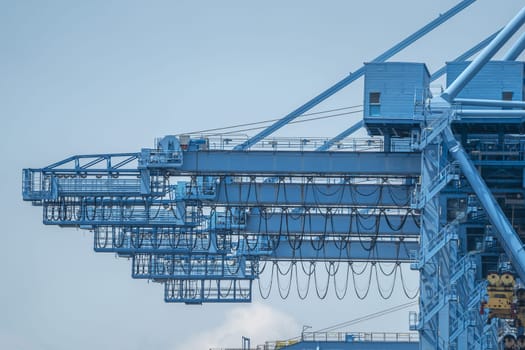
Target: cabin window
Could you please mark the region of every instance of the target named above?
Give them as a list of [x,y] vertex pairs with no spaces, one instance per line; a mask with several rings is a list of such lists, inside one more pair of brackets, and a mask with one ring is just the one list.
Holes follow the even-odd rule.
[[[502,94],[502,100],[507,101],[511,101],[513,97],[513,92],[511,91],[503,91]],[[508,107],[504,107],[501,109],[511,109]]]
[[370,116],[380,116],[380,92],[370,92],[369,95],[369,112]]
[[502,94],[502,100],[509,101],[511,101],[513,97],[513,92],[511,91],[503,91]]

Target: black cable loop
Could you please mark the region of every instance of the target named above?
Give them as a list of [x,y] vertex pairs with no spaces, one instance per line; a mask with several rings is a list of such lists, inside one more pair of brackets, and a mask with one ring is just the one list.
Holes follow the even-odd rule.
[[80,221],[82,216],[82,207],[81,202],[82,204],[83,197],[77,197],[72,199],[73,203],[73,206],[72,211],[73,209],[72,216],[72,220],[74,220],[76,222]]
[[396,282],[397,272],[397,268],[395,268],[395,272],[392,281],[392,285],[390,289],[390,290],[385,293],[381,287],[381,283],[380,285],[378,270],[376,265],[374,265],[376,277],[376,282],[378,287],[378,291],[381,297],[385,300],[390,299],[394,291]]
[[350,266],[352,270],[352,273],[356,275],[362,275],[366,270],[370,262],[369,261],[365,261],[363,269],[359,272],[357,272],[354,270],[354,266],[355,262],[350,262]]
[[72,221],[74,213],[75,207],[75,202],[74,197],[66,197],[65,200],[66,210],[65,217],[67,221]]
[[282,300],[287,299],[290,293],[291,289],[292,280],[293,274],[291,273],[292,271],[292,263],[290,263],[287,273],[280,275],[284,277],[289,275],[290,277],[286,289],[283,289],[281,285],[281,280],[279,276],[280,270],[279,263],[277,263],[277,268],[279,273],[277,274],[276,278],[278,287],[278,291],[281,298]]
[[[361,247],[366,251],[370,253],[374,248],[375,247],[379,231],[378,218],[378,216],[375,217],[376,234],[375,237],[371,237],[370,244],[369,242],[368,246],[364,244],[363,236],[364,237],[370,237],[369,235],[363,234],[361,232],[360,226],[362,226],[358,214],[357,216],[358,209],[355,209],[356,226],[356,230],[358,235],[358,240],[360,244]],[[365,230],[371,230],[373,226],[367,228],[365,226]]]
[[343,290],[343,292],[339,293],[339,289],[337,287],[337,277],[336,279],[334,275],[334,290],[336,297],[338,300],[342,300],[346,295],[348,290],[348,286],[350,269],[350,264],[348,261],[347,265],[345,282]]
[[393,189],[393,185],[389,184],[388,188],[390,197],[392,201],[395,205],[397,207],[405,207],[409,205],[410,201],[410,187],[407,185],[399,185],[400,188],[401,186],[405,187],[406,192],[406,196],[402,197],[398,197],[395,193]]
[[107,204],[104,202],[108,201],[103,199],[103,198],[101,198],[102,202],[101,207],[101,213],[100,211],[101,220],[105,222],[106,221],[108,221],[111,217],[111,210],[108,217],[106,217],[106,212],[108,208]]
[[[122,200],[121,215],[122,219],[125,220],[130,220],[133,216],[133,214],[135,210],[135,206],[133,202],[134,201],[129,198],[131,197],[126,197],[125,200]],[[126,213],[126,206],[129,205],[129,213]],[[130,203],[131,201],[131,204],[127,204]]]
[[[106,229],[105,231],[103,226],[96,226],[94,230],[94,239],[96,248],[105,248],[107,247],[108,239],[108,233]],[[101,242],[100,238],[101,230],[104,230],[105,232],[103,240]]]
[[174,228],[170,229],[173,231],[169,232],[168,233],[168,241],[170,248],[174,249],[178,248],[180,243],[181,237],[180,232],[176,232],[176,229]]
[[162,234],[160,239],[159,241],[159,236],[158,229],[156,228],[152,228],[151,237],[151,245],[153,249],[157,249],[161,246],[162,240]]
[[320,293],[320,291],[317,278],[317,269],[314,269],[314,280],[316,293],[318,297],[322,300],[324,300],[326,297],[328,292],[330,281],[330,277],[328,274],[325,291]]
[[[268,289],[268,293],[265,295],[262,290],[262,283],[260,277],[258,280],[258,286],[259,292],[261,296],[264,300],[268,299],[271,293],[272,286],[273,284],[274,268],[274,264],[271,264],[272,268],[271,273],[269,285],[267,291]],[[265,270],[267,261],[265,259],[264,264],[264,265],[260,273]]]
[[367,296],[370,290],[371,285],[372,271],[372,267],[370,267],[370,271],[367,285],[366,290],[364,293],[365,294],[360,294],[358,290],[359,289],[357,286],[356,280],[353,268],[352,269],[352,276],[354,288],[356,295],[360,300],[364,300]]
[[[239,260],[242,258],[238,257],[234,260],[229,260],[231,259],[225,260],[224,259],[224,263],[226,267],[227,272],[231,275],[237,275],[240,271],[241,265]],[[232,270],[229,264],[227,263],[231,261],[234,262],[234,267],[236,264],[236,267]],[[223,259],[225,258],[224,256]]]
[[397,232],[401,231],[405,224],[409,214],[409,211],[406,211],[404,215],[401,218],[400,222],[398,226],[394,226],[390,220],[389,215],[388,215],[383,211],[384,216],[387,224],[392,231]]
[[[93,214],[90,218],[89,211],[90,206],[86,203],[85,207],[86,213],[85,211],[85,216],[88,221],[94,221],[96,216],[96,197],[93,197],[93,205],[92,212]],[[87,202],[87,199],[86,200]]]
[[282,271],[279,265],[279,262],[275,261],[276,265],[277,265],[277,269],[278,273],[282,276],[288,275],[290,272],[292,268],[292,264],[290,263],[288,266],[287,270],[285,272],[284,270]]
[[174,263],[180,267],[180,271],[182,272],[182,275],[189,276],[191,276],[192,268],[191,264],[192,262],[191,256],[189,256],[187,260],[188,263],[186,264],[189,266],[185,266],[185,262],[183,258],[181,257],[176,260],[174,260]]
[[142,241],[140,233],[140,228],[138,227],[131,228],[130,237],[130,242],[132,247],[136,249],[142,247]]
[[417,228],[421,228],[421,217],[415,215],[415,210],[410,209],[409,211],[411,214],[411,216]]
[[[393,263],[394,265],[394,266],[390,272],[385,272],[380,261],[379,261],[375,264],[380,267],[379,268],[379,269],[383,275],[384,276],[390,276],[396,271],[398,264],[398,262]],[[399,246],[398,248],[398,253],[399,253]],[[399,258],[399,254],[398,254],[398,258]]]
[[353,190],[359,195],[363,197],[369,197],[376,194],[377,192],[381,190],[381,186],[380,185],[376,187],[369,193],[360,192],[358,189],[359,185],[357,184],[353,184]]
[[419,294],[420,292],[420,288],[419,286],[414,289],[415,291],[416,292],[412,295],[410,295],[409,290],[406,284],[406,281],[404,277],[403,270],[404,269],[400,268],[400,276],[402,284],[403,291],[405,295],[407,298],[412,300],[416,298]]
[[221,291],[222,288],[220,288],[220,282],[224,282],[226,280],[217,280],[218,286],[218,294],[220,298],[227,298],[230,294],[234,286],[235,280],[230,280],[229,286],[227,291],[226,294],[222,294]]
[[[327,234],[327,223],[328,219],[327,218],[329,214],[327,213],[331,213],[331,208],[328,208],[326,214],[321,213],[324,217],[324,231],[321,236],[319,241],[320,243],[316,246],[313,239],[310,240],[310,243],[313,249],[318,252],[322,250],[323,249],[325,245],[325,241]],[[316,208],[320,213],[320,208]],[[312,239],[313,237],[313,231],[312,233]]]
[[377,205],[376,206],[367,208],[367,212],[366,214],[361,211],[357,210],[356,212],[359,217],[360,218],[365,220],[370,218],[376,215],[378,211],[384,210]]
[[122,248],[125,240],[125,234],[123,234],[123,228],[121,227],[112,226],[112,246],[115,248]]
[[150,220],[156,220],[158,217],[159,216],[162,205],[161,203],[158,204],[158,208],[154,216],[151,215],[151,208],[153,207],[154,210],[154,205],[152,201],[146,205],[146,199],[145,201],[145,205],[148,209],[148,213],[147,215]]
[[[299,280],[298,271],[297,265],[295,265],[296,281],[296,285],[298,296],[300,300],[305,300],[307,297],[309,293],[311,277],[311,273],[306,276],[308,277],[307,282],[306,291],[304,295],[301,294],[301,289],[299,284]],[[301,263],[302,265],[302,260]]]

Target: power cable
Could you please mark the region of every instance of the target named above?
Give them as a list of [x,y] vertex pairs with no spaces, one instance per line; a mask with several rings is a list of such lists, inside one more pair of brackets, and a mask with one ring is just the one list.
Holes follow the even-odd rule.
[[[289,122],[288,125],[290,124],[294,124],[307,122],[312,121],[337,117],[341,116],[354,114],[363,112],[363,110],[358,110],[356,111],[348,112],[344,113],[334,114],[326,116],[311,118],[304,120],[298,120]],[[232,131],[221,133],[212,134],[206,136],[217,136],[233,134],[242,132],[258,130],[267,128],[267,126],[261,126],[263,127],[258,127],[243,129]]]
[[[277,119],[272,119],[256,122],[239,124],[231,126],[216,128],[208,129],[197,131],[185,133],[182,134],[196,134],[216,131],[225,130],[241,127],[261,124],[273,122],[280,120],[282,118],[275,118]],[[354,105],[356,106],[351,106],[338,108],[329,110],[309,113],[306,113],[299,116],[299,118],[302,117],[321,114],[334,112],[361,107],[363,105]]]

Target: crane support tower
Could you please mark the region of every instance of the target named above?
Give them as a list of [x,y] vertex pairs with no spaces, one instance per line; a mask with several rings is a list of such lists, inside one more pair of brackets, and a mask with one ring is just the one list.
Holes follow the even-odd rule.
[[[419,310],[411,326],[419,332],[419,349],[497,349],[502,332],[519,332],[525,319],[525,252],[522,244],[525,234],[525,63],[517,60],[525,45],[523,34],[498,61],[493,58],[525,23],[525,7],[506,26],[432,73],[424,63],[388,61],[391,57],[475,2],[465,0],[303,105],[251,138],[241,139],[200,135],[169,135],[157,140],[153,147],[130,153],[75,155],[45,167],[23,169],[22,198],[43,209],[43,223],[93,231],[95,252],[113,253],[131,259],[132,277],[163,283],[166,302],[194,304],[251,302],[254,282],[264,270],[283,264],[314,270],[318,261],[332,266],[360,262],[407,264],[420,273]],[[359,78],[364,78],[363,118],[330,140],[282,139],[267,137]],[[364,126],[372,139],[351,142],[345,138]],[[446,88],[436,93],[429,84],[446,73]]]

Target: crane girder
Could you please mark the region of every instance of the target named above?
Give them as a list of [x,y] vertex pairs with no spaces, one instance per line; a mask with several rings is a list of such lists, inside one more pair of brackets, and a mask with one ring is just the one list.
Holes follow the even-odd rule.
[[[352,175],[371,176],[377,175],[394,176],[418,176],[420,172],[420,154],[413,152],[398,152],[394,153],[378,152],[340,152],[262,151],[211,151],[191,151],[183,152],[184,164],[179,167],[169,169],[170,174],[190,175],[194,174],[205,175],[266,175],[270,176],[281,175],[285,176],[304,175],[339,175],[348,176]],[[151,170],[166,170],[153,165],[145,166]]]

